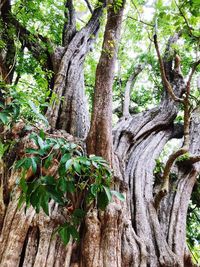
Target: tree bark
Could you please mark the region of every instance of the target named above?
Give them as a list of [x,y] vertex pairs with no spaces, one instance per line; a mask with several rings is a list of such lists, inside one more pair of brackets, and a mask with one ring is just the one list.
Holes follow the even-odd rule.
[[115,1],[111,1],[108,5],[108,10],[107,21],[105,29],[102,51],[99,62],[97,66],[95,87],[93,108],[91,124],[90,131],[87,138],[87,150],[89,154],[95,154],[104,157],[107,161],[111,163],[112,159],[112,91],[113,81],[117,51],[120,34],[122,19],[123,12],[125,1],[123,1],[121,7],[116,10],[116,5]]
[[[17,206],[19,191],[15,184],[19,174],[12,168],[16,155],[15,151],[1,164],[0,219],[0,266],[5,267],[108,267],[187,267],[194,266],[189,255],[185,238],[187,210],[193,186],[200,171],[199,163],[184,166],[180,164],[177,167],[176,179],[170,181],[170,190],[168,194],[162,201],[157,211],[154,204],[154,196],[157,189],[154,174],[155,161],[159,156],[164,146],[171,138],[181,138],[180,128],[173,123],[178,111],[178,106],[166,92],[159,106],[150,110],[131,116],[123,116],[113,130],[113,137],[111,137],[111,114],[106,105],[111,108],[111,90],[113,73],[114,55],[110,59],[104,51],[97,70],[96,93],[96,99],[90,135],[87,141],[91,140],[92,144],[88,144],[89,153],[100,154],[110,161],[112,153],[112,163],[114,170],[114,187],[125,195],[127,201],[121,202],[113,197],[113,202],[109,204],[105,212],[97,210],[95,206],[90,209],[80,230],[81,242],[77,244],[71,240],[68,245],[64,246],[54,232],[59,223],[64,222],[63,210],[51,200],[50,205],[50,217],[46,216],[42,211],[38,214],[31,208],[25,213],[23,208],[19,210]],[[48,115],[52,128],[60,128],[65,129],[76,136],[84,137],[88,128],[88,121],[85,114],[78,113],[78,107],[82,105],[81,112],[85,112],[85,102],[78,103],[79,98],[84,98],[83,87],[77,90],[77,84],[83,81],[82,68],[77,69],[77,64],[82,65],[91,40],[91,34],[95,34],[99,26],[99,16],[102,11],[102,7],[98,7],[87,26],[77,33],[73,31],[73,36],[65,50],[58,48],[53,56],[57,59],[54,63],[54,68],[57,75],[55,82],[54,91],[60,97],[65,96],[66,104],[59,99],[53,103],[53,109],[48,111]],[[200,130],[200,114],[198,109],[193,116],[190,131],[190,152],[195,156],[200,154],[199,134]],[[164,66],[168,69],[168,78],[173,86],[173,90],[177,97],[181,97],[185,90],[185,84],[182,75],[176,70],[172,71],[172,64],[168,64]],[[118,24],[121,19],[121,14],[118,22],[113,16],[107,27],[116,26],[116,36],[118,36]],[[27,143],[26,135],[16,145],[16,149]],[[101,75],[105,75],[105,88],[99,84]],[[102,67],[109,66],[107,74]],[[107,42],[112,37],[108,31]],[[98,144],[98,148],[94,148],[94,144]],[[117,47],[113,47],[114,54]],[[69,115],[65,119],[64,114]]]
[[[84,90],[84,73],[83,66],[86,55],[90,48],[91,44],[94,40],[100,26],[100,18],[102,15],[103,9],[105,6],[105,1],[100,1],[103,3],[94,10],[90,20],[85,27],[83,27],[80,31],[76,32],[74,24],[74,15],[72,14],[71,23],[65,30],[66,33],[64,37],[64,41],[65,47],[57,49],[53,55],[55,78],[53,93],[54,100],[52,106],[49,107],[46,114],[52,129],[62,129],[77,137],[85,138],[88,132],[90,123],[89,120],[89,114],[87,106],[87,101]],[[71,12],[74,12],[72,5],[71,7]],[[67,30],[70,30],[71,35]]]
[[144,65],[138,64],[140,65],[136,66],[133,72],[128,79],[127,83],[126,84],[124,96],[123,107],[123,116],[129,116],[130,114],[129,110],[130,106],[131,89],[132,89],[136,81],[137,76],[141,73],[144,68]]

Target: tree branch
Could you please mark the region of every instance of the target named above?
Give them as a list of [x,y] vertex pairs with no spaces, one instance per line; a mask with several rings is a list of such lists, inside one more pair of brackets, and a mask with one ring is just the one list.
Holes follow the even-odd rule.
[[163,61],[160,53],[158,44],[157,40],[157,36],[155,33],[154,37],[154,41],[155,47],[157,54],[160,67],[162,81],[167,91],[171,97],[174,101],[183,103],[184,100],[183,99],[178,97],[174,94],[173,89],[170,83],[167,79],[166,75]]
[[133,17],[129,16],[126,17],[130,19],[131,19],[140,23],[144,24],[145,25],[153,28],[154,26],[154,25],[146,22],[140,19],[139,20]]
[[199,37],[194,35],[192,32],[192,30],[193,30],[195,29],[190,26],[188,21],[180,6],[178,5],[176,1],[175,2],[175,3],[179,11],[181,16],[182,16],[189,31],[189,35],[190,37],[199,38]]
[[5,46],[1,54],[1,68],[2,76],[3,80],[7,83],[11,83],[13,78],[14,70],[16,55],[16,49],[14,41],[14,36],[12,26],[9,19],[10,17],[11,7],[10,0],[6,0],[8,1],[3,1],[1,8],[2,28],[0,37],[5,44]]
[[92,15],[93,12],[93,9],[89,1],[90,0],[84,0],[87,5],[88,8]]
[[0,10],[2,14],[4,12],[2,10],[5,5],[8,4],[10,5],[10,0],[0,0]]
[[[190,95],[190,83],[193,75],[197,67],[200,63],[200,59],[193,64],[193,65],[188,81],[186,85],[186,94],[183,99],[180,100],[182,101],[177,100],[182,103],[183,103],[184,107],[184,139],[182,148],[170,155],[165,166],[163,174],[163,183],[161,189],[155,197],[155,208],[158,209],[160,202],[164,196],[168,193],[169,189],[169,177],[171,169],[174,163],[179,156],[184,155],[184,154],[189,152],[190,138],[190,123],[191,113],[189,97]],[[164,67],[162,61],[159,51],[159,50],[156,37],[155,38],[155,43],[156,49],[160,63],[161,69],[163,69],[162,72],[162,76],[166,75],[165,74],[163,67]],[[200,157],[198,156],[190,156],[189,160],[187,161],[191,163],[191,164],[199,161]],[[167,81],[166,77],[161,77],[164,79]],[[181,62],[176,63],[179,65],[180,63]],[[169,87],[168,90],[170,89]]]
[[[174,54],[174,48],[173,50],[172,45],[176,43],[182,34],[182,31],[178,31],[180,32],[176,33],[170,37],[167,43],[166,48],[164,54],[163,62],[164,66],[165,74],[166,74],[166,78],[170,81],[172,70],[172,65]],[[180,69],[176,69],[176,72],[177,70],[180,74]]]
[[75,9],[73,4],[73,0],[66,0],[65,7],[66,9],[64,13],[66,22],[64,24],[62,40],[63,46],[68,46],[68,45],[74,36],[76,32],[76,14]]
[[200,63],[200,59],[198,60],[194,63],[191,71],[187,82],[186,85],[186,91],[189,95],[190,91],[190,84],[193,76],[195,72],[197,67]]
[[106,2],[108,1],[104,0],[101,0],[98,2],[100,2],[94,10],[92,14],[92,15],[84,28],[89,29],[90,33],[90,34],[94,34],[93,30],[98,31],[99,26],[98,28],[96,27],[97,23],[98,20],[98,25],[100,25],[100,23],[99,19],[101,15],[103,10],[106,6]]
[[133,72],[128,79],[128,80],[126,84],[124,96],[123,107],[123,116],[128,116],[129,114],[130,97],[132,87],[133,87],[137,77],[142,71],[144,68],[145,67],[144,64],[140,64],[136,66]]
[[[50,45],[48,38],[44,37],[43,36],[39,34],[35,35],[33,34],[22,25],[14,16],[10,16],[10,21],[15,28],[19,36],[19,39],[23,47],[24,46],[28,48],[28,49],[32,54],[40,63],[40,65],[43,60],[45,62],[41,64],[45,68],[49,68],[50,54],[48,50],[48,46]],[[41,45],[39,41],[40,39],[44,44],[44,46]],[[44,60],[44,56],[46,57],[45,60],[45,61]]]
[[[91,125],[89,133],[86,140],[87,150],[88,154],[95,154],[103,157],[112,165],[112,158],[113,154],[112,147],[113,142],[112,137],[112,90],[117,51],[120,34],[123,13],[125,2],[125,0],[122,1],[122,6],[116,11],[113,5],[108,6],[107,20],[101,54],[98,65],[97,64],[94,98],[92,116]],[[88,24],[92,23],[92,20]]]

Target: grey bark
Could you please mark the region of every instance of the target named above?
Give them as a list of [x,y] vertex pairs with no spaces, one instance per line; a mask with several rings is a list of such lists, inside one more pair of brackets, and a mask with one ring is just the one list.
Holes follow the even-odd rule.
[[[83,66],[86,55],[90,48],[91,44],[94,40],[100,26],[100,21],[105,3],[103,2],[100,6],[95,9],[87,25],[77,32],[76,32],[74,23],[74,9],[71,7],[73,14],[71,14],[71,24],[67,26],[64,36],[64,42],[65,46],[63,49],[58,48],[53,57],[55,67],[54,71],[56,74],[53,95],[56,97],[53,102],[52,106],[49,107],[46,114],[52,129],[56,128],[65,130],[72,135],[83,138],[86,137],[89,127],[89,113],[87,107],[87,102],[84,90],[84,71]],[[70,30],[70,35],[67,30]]]
[[141,64],[139,64],[139,65],[135,67],[133,72],[128,79],[128,80],[126,84],[124,96],[123,107],[123,116],[129,116],[130,114],[129,110],[130,106],[130,101],[131,91],[136,81],[137,76],[141,73],[145,66]]

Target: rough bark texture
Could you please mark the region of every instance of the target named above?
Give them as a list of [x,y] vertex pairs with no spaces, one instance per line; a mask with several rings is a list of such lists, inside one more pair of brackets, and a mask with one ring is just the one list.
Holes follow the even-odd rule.
[[[75,28],[74,13],[73,5],[71,4],[69,25],[67,25],[64,31],[64,35],[63,40],[65,47],[61,47],[57,49],[52,57],[52,61],[54,62],[55,82],[53,92],[56,97],[52,106],[48,108],[47,114],[51,127],[65,130],[75,136],[85,138],[89,128],[89,115],[87,106],[87,102],[84,90],[84,75],[83,66],[86,55],[90,48],[91,44],[94,40],[98,31],[100,24],[100,18],[102,14],[104,6],[103,1],[102,4],[94,10],[90,20],[84,28],[77,32]],[[73,1],[68,1],[69,3]]]
[[[124,192],[126,196],[126,202],[115,201],[109,205],[105,212],[99,212],[95,208],[90,210],[87,215],[83,227],[82,242],[77,246],[71,243],[65,248],[57,237],[52,236],[58,221],[63,221],[58,211],[58,207],[51,203],[51,214],[50,218],[41,213],[38,215],[30,208],[25,215],[24,210],[17,210],[16,190],[12,195],[16,197],[10,199],[3,222],[0,241],[0,266],[7,267],[26,266],[66,266],[97,267],[112,266],[116,267],[163,266],[192,266],[188,254],[185,241],[185,224],[188,204],[191,192],[199,170],[199,163],[184,170],[184,166],[179,166],[177,179],[172,184],[170,194],[162,201],[158,214],[154,207],[154,180],[153,171],[155,164],[155,160],[159,155],[168,140],[177,136],[176,127],[172,124],[178,110],[173,101],[166,98],[159,107],[128,118],[123,117],[113,131],[114,143],[113,147],[116,159],[115,168],[121,171],[121,181],[116,182],[116,188]],[[199,112],[193,119],[191,130],[191,140],[190,151],[194,154],[199,154],[198,134],[200,130]],[[174,83],[176,95],[181,95],[184,86],[182,77],[178,76]],[[16,180],[17,175],[9,172],[4,179]],[[121,184],[120,189],[117,184]]]
[[99,62],[97,66],[93,109],[92,115],[91,126],[90,131],[87,138],[87,150],[89,154],[94,154],[99,155],[105,158],[108,162],[112,162],[112,89],[117,50],[120,34],[122,19],[123,11],[125,2],[124,0],[121,7],[116,10],[115,6],[115,2],[111,1],[108,5],[108,10],[107,21],[105,29],[102,51]]
[[[57,224],[64,221],[63,212],[54,202],[50,202],[50,216],[48,217],[42,213],[36,214],[30,207],[25,214],[24,209],[17,209],[17,201],[19,194],[18,188],[15,184],[18,174],[14,169],[8,168],[10,161],[15,159],[15,151],[1,163],[0,206],[0,267],[7,267],[162,267],[188,267],[193,266],[185,241],[185,229],[187,210],[193,186],[200,170],[199,162],[192,165],[177,165],[177,178],[170,181],[170,192],[162,201],[159,209],[157,212],[154,205],[154,198],[157,188],[153,172],[155,165],[155,161],[159,156],[165,144],[172,138],[177,138],[181,136],[179,129],[173,123],[178,111],[178,105],[165,93],[162,100],[158,107],[133,116],[123,116],[113,130],[113,167],[115,172],[115,183],[114,187],[124,193],[127,201],[121,202],[116,199],[108,206],[105,212],[100,212],[94,207],[90,209],[81,228],[81,241],[78,245],[71,241],[66,248],[54,234]],[[88,128],[88,121],[85,111],[85,104],[83,87],[79,88],[78,84],[83,82],[82,65],[91,40],[91,34],[95,34],[99,26],[99,17],[102,11],[102,7],[98,7],[94,13],[90,21],[80,32],[76,32],[73,27],[71,38],[64,34],[65,48],[58,48],[52,57],[55,57],[54,69],[57,74],[55,82],[54,91],[60,97],[64,96],[67,101],[62,103],[59,98],[53,105],[53,109],[48,111],[49,120],[53,128],[63,128],[77,136],[84,137]],[[104,140],[104,136],[98,140],[100,133],[104,130],[105,138],[110,133],[105,131],[107,126],[110,132],[111,119],[109,111],[106,107],[111,101],[110,89],[102,97],[101,86],[97,83],[99,99],[96,104],[95,116],[100,124],[95,126],[94,140],[99,145],[98,150],[93,149],[94,153],[101,154],[106,144],[110,147],[112,146],[109,135],[109,143],[105,143],[101,146],[100,140]],[[200,112],[198,109],[193,116],[190,131],[190,152],[194,155],[200,155],[199,133],[200,129]],[[174,93],[177,97],[181,96],[185,89],[184,79],[177,69],[173,71],[171,62],[165,62],[167,77],[173,86]],[[105,75],[106,87],[111,89],[113,72],[105,73],[101,64],[105,64],[102,58],[99,67],[100,75]],[[102,110],[98,113],[99,101],[103,101]],[[25,143],[25,139],[21,139],[16,146]],[[114,58],[113,56],[109,66],[113,67]],[[74,26],[72,14],[70,27]],[[107,119],[108,121],[104,129],[104,123]],[[112,17],[111,22],[116,23]],[[69,6],[72,1],[67,1]],[[76,64],[80,64],[80,70]],[[104,156],[109,160],[110,156]],[[4,0],[0,5],[2,7]]]

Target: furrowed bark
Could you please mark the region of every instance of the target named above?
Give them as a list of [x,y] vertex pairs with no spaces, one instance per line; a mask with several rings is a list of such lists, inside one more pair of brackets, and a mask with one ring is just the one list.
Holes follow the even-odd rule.
[[[85,27],[83,27],[80,31],[75,33],[73,29],[73,34],[66,39],[65,35],[65,42],[69,41],[63,49],[57,48],[59,49],[52,55],[58,60],[53,65],[59,69],[54,69],[56,76],[53,92],[55,100],[53,102],[52,106],[47,109],[47,116],[52,129],[58,128],[59,129],[63,129],[75,136],[85,138],[89,128],[89,114],[87,108],[87,102],[84,90],[84,81],[83,66],[86,54],[89,50],[91,44],[94,40],[98,32],[100,25],[100,20],[106,2],[102,0],[102,4],[94,10],[90,20]],[[74,30],[74,22],[70,25]],[[55,54],[55,53],[59,54],[59,58]]]
[[111,163],[112,159],[112,89],[114,73],[117,51],[118,44],[120,36],[120,32],[122,20],[123,10],[125,1],[123,1],[122,5],[119,9],[115,10],[115,2],[108,3],[108,11],[107,20],[104,37],[101,56],[99,62],[97,66],[93,108],[92,115],[91,125],[89,133],[87,139],[87,150],[89,154],[95,154],[104,157],[107,161]]
[[[5,205],[0,228],[0,266],[7,267],[55,267],[149,267],[186,267],[193,266],[187,250],[185,239],[185,229],[187,209],[192,189],[199,173],[199,162],[190,162],[189,166],[178,165],[177,177],[174,181],[170,181],[170,189],[168,194],[162,201],[157,212],[155,208],[154,197],[156,192],[155,179],[153,172],[155,165],[155,161],[159,156],[165,144],[172,138],[181,137],[173,122],[178,112],[178,104],[173,101],[169,95],[165,94],[159,106],[153,109],[131,116],[123,116],[117,124],[113,131],[113,147],[111,137],[109,136],[108,148],[97,141],[102,130],[104,131],[103,138],[111,133],[111,118],[104,128],[94,125],[99,130],[94,133],[94,139],[98,146],[100,154],[109,160],[111,156],[111,147],[113,157],[112,161],[114,172],[118,174],[115,178],[114,188],[123,193],[126,198],[126,202],[121,202],[117,199],[110,203],[105,212],[98,211],[95,207],[88,212],[84,223],[81,227],[81,241],[78,245],[71,241],[65,247],[54,233],[58,224],[64,222],[63,213],[58,206],[50,201],[50,217],[45,216],[42,212],[36,215],[34,210],[30,208],[25,214],[23,209],[17,210],[17,200],[19,193],[15,183],[19,174],[2,164],[1,186],[10,185],[10,198],[0,191],[0,200],[4,195],[3,204]],[[94,11],[91,21],[81,31],[76,33],[66,47],[58,48],[52,56],[58,59],[54,66],[54,70],[57,75],[54,92],[66,98],[66,103],[58,99],[53,106],[53,113],[48,113],[53,128],[62,128],[78,136],[85,136],[87,126],[87,120],[81,119],[86,115],[76,114],[76,111],[85,112],[78,100],[83,98],[83,91],[79,92],[77,88],[82,76],[82,70],[78,70],[76,66],[84,61],[84,51],[88,51],[91,40],[91,34],[96,33],[99,26],[99,17],[102,11],[102,6]],[[189,150],[195,159],[200,153],[199,133],[200,129],[199,110],[192,118]],[[177,69],[173,70],[169,68],[171,75],[169,80],[176,96],[180,99],[185,91],[184,79]],[[100,123],[111,117],[100,117],[98,107],[103,113],[107,102],[96,106],[97,119]],[[113,57],[109,58],[104,50],[104,55],[113,68]],[[110,106],[111,95],[103,95],[103,100],[107,100]],[[113,73],[104,73],[101,68],[102,74],[112,78]],[[105,114],[110,115],[109,111],[105,109]],[[105,84],[110,86],[110,80]],[[115,53],[116,46],[112,49]],[[164,67],[166,72],[167,63]],[[25,143],[23,138],[20,142]],[[69,104],[71,110],[67,109]],[[62,131],[63,136],[66,131]],[[104,146],[106,151],[102,151]]]

